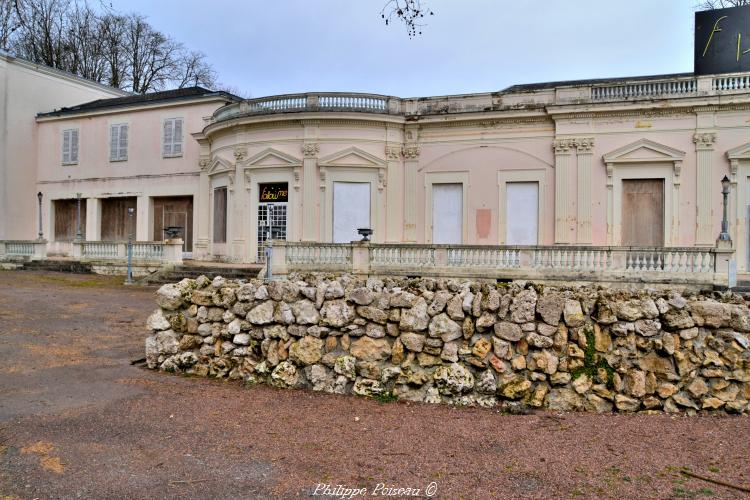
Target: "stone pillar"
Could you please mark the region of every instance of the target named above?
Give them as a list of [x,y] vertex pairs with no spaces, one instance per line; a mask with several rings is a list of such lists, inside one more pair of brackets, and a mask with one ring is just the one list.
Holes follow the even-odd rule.
[[152,212],[150,198],[147,196],[142,195],[137,197],[136,214],[136,222],[135,241],[149,241],[153,239],[149,233],[149,229],[152,217]]
[[207,157],[200,159],[199,164],[200,168],[199,187],[195,202],[195,208],[198,214],[197,227],[193,229],[196,235],[194,246],[194,252],[196,256],[206,256],[209,251],[209,234],[210,222],[209,217],[211,212],[210,201],[210,181],[208,175],[209,161]]
[[322,201],[318,198],[317,167],[317,159],[320,149],[320,145],[315,142],[305,142],[302,147],[303,157],[303,191],[302,202],[303,208],[302,241],[322,241],[325,235],[323,217],[321,217],[321,209]]
[[553,145],[555,156],[555,244],[566,244],[571,242],[571,229],[569,226],[569,193],[570,175],[571,147],[574,145],[572,139],[555,139]]
[[419,157],[421,150],[417,144],[408,144],[403,147],[404,165],[404,215],[403,238],[403,242],[417,242],[416,230],[417,222],[417,195],[418,189],[417,184]]
[[594,138],[581,138],[576,141],[577,165],[577,190],[578,194],[577,207],[577,236],[576,240],[578,244],[592,244],[592,216],[591,211],[592,169],[592,165]]
[[385,241],[391,243],[397,243],[402,241],[403,227],[403,221],[404,186],[403,171],[401,161],[401,147],[393,145],[386,144],[385,148],[386,164],[386,234]]
[[714,227],[713,206],[713,193],[720,190],[720,177],[714,178],[712,161],[713,149],[716,137],[716,133],[695,133],[693,139],[696,149],[697,192],[696,199],[696,245],[702,245],[713,246],[717,234]]
[[101,198],[87,198],[86,203],[86,230],[85,239],[88,241],[101,241]]

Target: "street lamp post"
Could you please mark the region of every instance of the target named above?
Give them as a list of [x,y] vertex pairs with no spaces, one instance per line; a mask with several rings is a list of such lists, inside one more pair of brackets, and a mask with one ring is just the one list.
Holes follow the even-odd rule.
[[76,193],[77,207],[76,231],[76,241],[81,241],[83,238],[81,230],[81,199],[82,193]]
[[731,239],[728,230],[727,205],[728,205],[728,195],[730,192],[730,179],[725,175],[721,182],[722,187],[723,203],[723,216],[721,226],[721,232],[718,239],[720,241],[731,241]]
[[42,202],[43,196],[42,192],[38,192],[37,196],[38,200],[38,239],[41,240],[43,239],[42,215]]
[[132,259],[133,233],[132,228],[132,223],[135,210],[132,206],[127,209],[129,221],[128,243],[127,246],[127,273],[126,284],[133,284]]

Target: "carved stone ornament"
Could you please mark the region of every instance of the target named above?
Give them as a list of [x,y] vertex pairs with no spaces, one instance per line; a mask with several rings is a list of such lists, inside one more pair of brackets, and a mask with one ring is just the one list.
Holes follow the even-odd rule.
[[695,133],[693,137],[693,141],[696,145],[696,149],[712,149],[716,138],[716,133]]
[[416,145],[411,145],[409,146],[404,146],[402,151],[404,158],[409,159],[417,159],[421,152],[421,148]]
[[387,145],[385,148],[385,153],[388,160],[397,160],[400,158],[401,154],[401,147]]
[[209,159],[207,158],[201,158],[199,161],[199,166],[201,170],[205,170],[208,168],[209,164]]
[[233,152],[236,161],[240,161],[244,160],[247,156],[247,150],[243,147],[239,147],[239,146],[234,149],[234,154]]
[[578,153],[589,153],[593,150],[594,144],[594,137],[584,137],[575,139],[575,146]]
[[302,150],[304,157],[308,158],[312,158],[317,156],[320,150],[320,145],[317,143],[306,143],[302,145]]
[[555,139],[553,142],[553,147],[555,154],[565,154],[569,153],[571,148],[575,147],[576,143],[576,139],[565,138],[567,139]]

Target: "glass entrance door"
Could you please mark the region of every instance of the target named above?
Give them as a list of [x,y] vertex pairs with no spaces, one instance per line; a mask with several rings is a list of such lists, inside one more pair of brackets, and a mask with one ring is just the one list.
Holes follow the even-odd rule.
[[288,196],[287,183],[275,183],[271,184],[259,184],[259,199],[257,217],[257,262],[261,263],[265,262],[265,245],[268,240],[286,240],[287,232],[287,212]]

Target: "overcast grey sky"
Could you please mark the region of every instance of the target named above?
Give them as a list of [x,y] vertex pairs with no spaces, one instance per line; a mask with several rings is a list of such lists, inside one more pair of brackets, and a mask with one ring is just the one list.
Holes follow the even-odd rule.
[[353,91],[379,93],[405,97],[495,91],[513,84],[619,76],[634,76],[692,71],[694,0],[427,0],[435,15],[428,19],[422,35],[410,40],[402,23],[385,26],[379,13],[386,0],[111,0],[114,8],[122,12],[135,11],[146,15],[154,26],[194,49],[203,51],[218,73],[220,81],[254,96],[311,91]]

